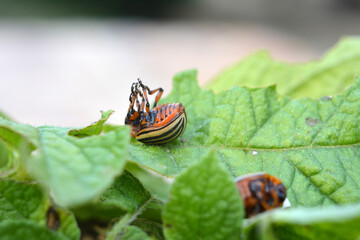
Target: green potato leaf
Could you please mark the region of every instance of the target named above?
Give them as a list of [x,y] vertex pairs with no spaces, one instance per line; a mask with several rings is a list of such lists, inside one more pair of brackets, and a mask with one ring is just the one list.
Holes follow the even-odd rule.
[[11,180],[0,180],[0,221],[11,219],[28,219],[40,222],[45,218],[45,214],[49,206],[47,198],[42,194],[41,190],[37,184],[31,183],[24,183]]
[[98,121],[84,128],[78,129],[74,129],[69,131],[68,133],[70,136],[81,137],[85,137],[95,135],[99,135],[103,129],[103,126],[108,119],[114,111],[112,110],[110,110],[105,112],[101,111],[101,119]]
[[154,221],[147,219],[139,218],[142,216],[139,216],[136,220],[132,222],[132,226],[135,226],[139,228],[143,231],[152,239],[156,239],[161,240],[165,239],[163,232],[162,223],[160,222]]
[[279,94],[298,98],[301,97],[321,97],[327,95],[335,95],[343,92],[345,88],[353,82],[354,76],[360,75],[360,71],[359,67],[360,61],[360,38],[346,38],[341,41],[320,60],[306,63],[290,64],[279,61],[273,60],[267,52],[258,52],[227,68],[211,81],[208,87],[217,92],[227,90],[235,86],[262,87],[277,84],[277,90]]
[[324,98],[316,100],[306,98],[298,99],[291,99],[279,96],[274,86],[263,88],[254,88],[236,87],[230,90],[219,94],[215,94],[208,90],[201,90],[196,82],[196,71],[186,71],[175,76],[173,92],[163,102],[181,102],[185,107],[187,113],[188,123],[184,134],[178,139],[164,146],[150,146],[134,141],[130,145],[129,159],[137,162],[161,174],[169,176],[175,176],[196,162],[212,148],[217,156],[233,177],[251,173],[263,171],[276,176],[283,181],[288,190],[288,197],[293,206],[301,205],[306,206],[328,205],[352,203],[360,203],[360,176],[357,171],[360,167],[360,78],[342,94],[331,98]]
[[[87,220],[99,219],[107,221],[112,218],[117,219],[121,218],[108,233],[107,239],[119,239],[128,234],[129,226],[139,217],[146,222],[150,222],[156,226],[161,225],[160,210],[161,212],[163,203],[155,199],[154,199],[150,192],[145,189],[138,179],[133,176],[129,171],[125,170],[120,176],[116,178],[111,186],[100,195],[98,199],[89,205],[84,205],[77,209],[74,209],[76,216],[86,225]],[[89,209],[93,209],[90,212]]]
[[128,161],[125,167],[130,173],[140,180],[144,187],[150,192],[152,196],[162,201],[167,201],[169,197],[170,183],[164,177],[152,172],[144,166],[141,165],[135,162]]
[[241,234],[240,230],[244,213],[242,200],[233,180],[223,168],[219,165],[218,161],[213,153],[211,153],[197,164],[189,168],[175,179],[170,191],[171,196],[169,201],[165,206],[163,214],[164,226],[166,239],[241,239]]
[[137,227],[133,226],[127,226],[120,235],[116,238],[108,239],[110,240],[114,239],[131,240],[150,240],[150,238],[144,231]]
[[[120,174],[125,163],[127,154],[127,150],[129,139],[129,128],[125,126],[120,126],[102,135],[93,135],[95,131],[78,130],[81,134],[82,138],[80,138],[68,135],[69,128],[46,126],[35,128],[28,125],[16,123],[0,119],[0,138],[4,140],[7,144],[15,149],[23,156],[23,161],[27,171],[39,181],[41,185],[50,190],[51,195],[57,204],[65,207],[78,205],[89,201],[96,197],[108,187],[110,186],[115,176]],[[91,135],[87,137],[83,137],[85,133]],[[107,115],[111,114],[110,110]]]
[[41,239],[58,240],[69,240],[69,238],[63,234],[44,227],[32,221],[28,220],[9,220],[0,222],[0,235],[2,240],[16,240],[20,239],[35,240]]
[[104,193],[102,193],[99,199],[102,204],[109,205],[114,205],[119,207],[129,212],[135,212],[143,204],[148,201],[151,197],[150,193],[142,186],[138,179],[131,174],[127,171],[124,171],[122,175],[116,178],[111,187],[107,189]]
[[[5,231],[6,225],[10,228],[16,226],[16,223],[21,223],[25,220],[25,227],[29,228],[25,231],[35,231],[35,229],[46,234],[50,228],[64,236],[68,239],[79,239],[80,235],[80,231],[77,226],[76,220],[72,214],[62,209],[53,209],[47,196],[45,196],[38,185],[34,183],[25,183],[12,180],[0,180],[0,223],[9,222],[3,225],[0,224],[0,231]],[[28,237],[35,238],[36,234]],[[0,232],[1,239],[3,239],[3,235]],[[17,236],[16,234],[13,236],[8,236],[9,238]]]
[[106,237],[106,240],[119,239],[121,239],[121,237],[127,231],[126,229],[136,220],[138,216],[144,212],[148,207],[154,204],[158,204],[156,200],[152,198],[150,198],[137,208],[136,211],[125,214],[113,227],[108,233]]
[[11,159],[9,150],[6,146],[4,142],[0,140],[0,176],[4,175],[3,174],[3,172],[5,172],[7,168],[10,168],[11,170],[11,166],[8,165],[11,165]]
[[[98,219],[104,221],[108,221],[114,218],[118,218],[128,213],[134,213],[146,203],[146,209],[150,207],[154,199],[150,200],[154,197],[143,186],[137,178],[132,175],[128,170],[124,170],[122,174],[114,180],[113,184],[107,189],[94,201],[88,204],[82,205],[79,207],[71,209],[75,212],[78,219],[84,222],[88,220]],[[161,209],[157,209],[151,213],[154,216],[159,215]],[[159,217],[155,220],[161,221]],[[87,209],[93,209],[90,211]],[[150,215],[145,217],[151,217]]]
[[346,206],[326,208],[303,208],[280,210],[269,212],[250,220],[245,228],[245,239],[253,240],[258,239],[275,239],[279,240],[304,239],[311,239],[315,240],[320,239],[330,239],[349,240],[358,239],[360,236],[360,206],[351,206]]

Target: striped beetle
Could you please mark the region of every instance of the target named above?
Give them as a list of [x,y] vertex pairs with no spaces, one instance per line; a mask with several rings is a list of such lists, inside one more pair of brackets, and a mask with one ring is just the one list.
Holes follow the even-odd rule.
[[[162,88],[151,90],[140,81],[138,78],[138,82],[133,83],[131,87],[131,93],[129,99],[130,103],[127,115],[125,119],[125,124],[132,127],[131,135],[139,141],[148,144],[165,144],[175,139],[183,133],[186,127],[187,122],[187,118],[184,106],[180,103],[174,103],[170,104],[168,103],[157,106],[157,104],[163,92]],[[155,98],[155,102],[153,107],[151,110],[148,98],[148,94],[151,95],[158,92]],[[141,105],[138,98],[138,97],[142,98]],[[137,111],[133,108],[136,103]]]
[[236,179],[236,185],[243,199],[245,210],[245,217],[249,218],[250,217],[262,212],[282,206],[284,201],[286,197],[286,188],[279,179],[273,176],[266,173],[256,173],[242,176]]

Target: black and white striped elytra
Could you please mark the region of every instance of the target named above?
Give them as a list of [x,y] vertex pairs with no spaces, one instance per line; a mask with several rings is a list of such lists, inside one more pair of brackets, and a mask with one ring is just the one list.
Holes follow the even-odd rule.
[[175,139],[183,133],[186,127],[187,121],[187,119],[185,111],[183,113],[179,115],[176,119],[172,119],[172,121],[169,121],[167,124],[160,127],[155,128],[153,127],[149,127],[142,130],[135,136],[137,140],[147,144],[164,144],[171,141]]

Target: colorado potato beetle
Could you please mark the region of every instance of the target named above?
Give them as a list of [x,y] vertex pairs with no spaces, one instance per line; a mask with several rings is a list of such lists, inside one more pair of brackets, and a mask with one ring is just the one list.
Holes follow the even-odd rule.
[[282,206],[284,201],[286,197],[286,188],[279,179],[273,176],[266,173],[258,173],[242,176],[236,179],[236,184],[239,191],[243,199],[245,210],[245,214],[247,218],[255,215],[261,212],[276,208]]
[[[143,84],[141,80],[137,78],[137,82],[133,83],[131,89],[131,93],[129,99],[130,103],[127,115],[125,119],[125,124],[131,126],[132,129],[131,134],[134,138],[141,142],[148,144],[165,144],[175,139],[183,133],[186,127],[187,122],[187,118],[184,106],[180,103],[174,103],[170,104],[168,103],[157,106],[157,104],[160,99],[163,92],[162,88],[151,90]],[[148,98],[148,94],[151,95],[157,92],[153,108],[151,110]],[[137,110],[133,109],[136,103]],[[138,97],[142,99],[140,104]]]

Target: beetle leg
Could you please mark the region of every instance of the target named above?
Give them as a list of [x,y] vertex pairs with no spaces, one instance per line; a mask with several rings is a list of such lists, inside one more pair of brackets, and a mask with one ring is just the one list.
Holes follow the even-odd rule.
[[150,105],[148,99],[147,93],[146,90],[150,89],[147,86],[143,85],[140,79],[138,77],[137,81],[138,79],[139,84],[142,89],[144,97],[143,100],[145,105],[146,102],[146,113],[149,113],[150,111]]
[[162,88],[158,88],[153,90],[151,90],[146,86],[143,87],[147,90],[147,91],[149,95],[151,95],[157,92],[159,93],[156,95],[154,104],[153,108],[154,108],[158,105],[157,104],[161,97],[163,92],[163,89]]
[[136,98],[136,106],[138,110],[136,111],[140,112],[141,109],[140,104],[138,98]]
[[142,111],[143,112],[144,111],[145,101],[144,95],[139,91],[139,94],[142,99],[141,104],[139,108],[139,112]]
[[163,89],[162,88],[158,88],[153,90],[150,90],[149,87],[148,87],[143,84],[142,83],[140,79],[138,77],[138,83],[142,89],[146,100],[146,112],[149,113],[150,109],[150,105],[148,99],[147,92],[150,96],[151,95],[157,92],[159,93],[156,95],[154,104],[153,108],[155,108],[162,95],[163,91]]
[[151,95],[155,93],[156,92],[158,92],[157,96],[156,94],[154,105],[153,107],[154,109],[157,105],[157,104],[161,97],[163,92],[163,89],[162,88],[158,88],[153,90],[151,90],[148,88],[147,88],[149,95]]
[[128,110],[128,118],[132,117],[131,116],[135,111],[134,106],[136,100],[137,107],[138,105],[138,101],[137,96],[139,92],[138,88],[137,90],[137,85],[134,86],[135,83],[134,83],[131,88],[131,93],[129,98],[130,104]]
[[134,111],[133,107],[136,99],[136,95],[131,94],[129,98],[130,102],[129,108],[128,109],[128,113],[133,112]]

